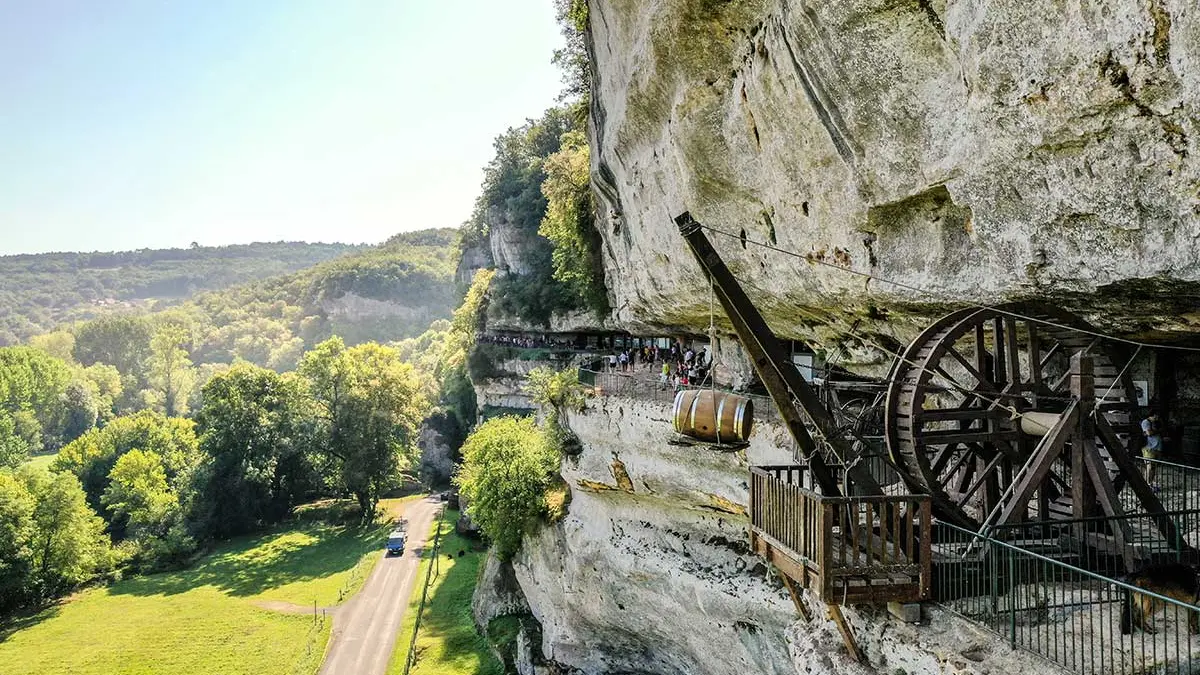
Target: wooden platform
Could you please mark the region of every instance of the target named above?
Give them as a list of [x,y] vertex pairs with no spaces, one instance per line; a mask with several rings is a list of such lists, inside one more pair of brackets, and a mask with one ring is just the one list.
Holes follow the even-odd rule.
[[912,602],[928,599],[931,587],[931,500],[926,496],[826,497],[805,486],[803,466],[751,467],[751,543],[754,551],[770,560],[780,571],[799,584],[813,591],[821,601],[844,604]]

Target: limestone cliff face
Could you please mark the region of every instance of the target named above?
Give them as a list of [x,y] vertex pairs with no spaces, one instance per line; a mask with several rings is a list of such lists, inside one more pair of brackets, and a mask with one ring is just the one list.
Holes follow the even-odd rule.
[[700,221],[827,262],[931,291],[926,295],[715,236],[719,249],[775,327],[786,334],[827,339],[860,318],[860,331],[880,330],[890,309],[888,332],[908,333],[947,304],[1051,295],[1079,312],[1107,312],[1106,326],[1131,332],[1156,329],[1195,330],[1194,301],[1166,298],[1165,291],[1194,293],[1200,278],[1200,169],[1196,145],[1200,95],[1200,7],[1190,0],[845,0],[833,3],[792,0],[590,0],[591,41],[596,72],[592,108],[593,166],[606,251],[606,274],[620,321],[632,325],[699,327],[707,324],[707,293],[701,276],[671,220],[687,209]]
[[582,452],[563,461],[562,474],[572,490],[567,518],[527,539],[509,571],[492,561],[481,579],[475,602],[476,619],[483,625],[499,615],[531,613],[541,630],[530,631],[530,654],[517,654],[525,673],[605,675],[612,674],[679,675],[922,673],[1002,673],[1024,675],[1049,672],[1045,663],[1010,650],[998,639],[937,609],[927,610],[927,625],[912,627],[873,610],[846,611],[872,664],[869,670],[848,659],[834,625],[824,619],[824,609],[811,604],[812,624],[799,619],[789,597],[763,561],[749,552],[746,515],[748,463],[779,463],[791,456],[785,432],[769,424],[758,425],[744,454],[668,445],[670,409],[665,404],[614,398],[595,399],[585,414],[571,414],[569,424],[581,442]]

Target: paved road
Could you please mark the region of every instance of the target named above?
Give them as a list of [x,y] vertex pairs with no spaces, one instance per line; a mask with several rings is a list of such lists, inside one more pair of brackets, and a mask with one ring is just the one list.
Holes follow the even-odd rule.
[[419,582],[417,576],[421,554],[434,517],[442,503],[431,497],[408,505],[405,511],[409,535],[404,556],[388,558],[382,550],[384,542],[380,542],[382,558],[360,592],[335,611],[331,642],[319,675],[384,675],[412,592]]

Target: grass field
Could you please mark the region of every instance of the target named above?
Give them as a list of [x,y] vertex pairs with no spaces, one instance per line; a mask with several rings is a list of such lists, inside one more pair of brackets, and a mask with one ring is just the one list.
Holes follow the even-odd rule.
[[187,673],[222,675],[287,675],[315,673],[321,663],[332,620],[314,620],[312,605],[329,606],[358,590],[379,557],[386,525],[359,530],[305,521],[263,536],[234,540],[214,551],[189,570],[131,578],[104,588],[88,590],[51,609],[0,630],[0,675],[148,675]]
[[[458,511],[448,510],[442,524],[442,542],[437,563],[437,575],[432,579],[427,603],[416,639],[416,663],[410,675],[503,675],[503,666],[489,651],[486,639],[477,633],[472,616],[471,603],[479,568],[487,553],[479,550],[477,542],[465,539],[454,533],[454,524],[458,516]],[[388,675],[402,675],[411,643],[414,623],[424,581],[432,561],[432,534],[430,544],[418,572],[418,584],[413,592],[388,670]],[[467,552],[461,557],[457,556],[459,551]]]
[[49,454],[32,455],[26,462],[27,465],[49,469],[51,464],[57,457],[57,453],[49,453]]

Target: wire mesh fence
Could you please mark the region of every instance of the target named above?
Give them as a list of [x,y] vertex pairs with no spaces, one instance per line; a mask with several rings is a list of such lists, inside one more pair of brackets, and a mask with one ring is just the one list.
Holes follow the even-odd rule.
[[1012,646],[1033,652],[1073,673],[1088,675],[1181,675],[1200,672],[1200,642],[1194,634],[1199,608],[1195,606],[1197,581],[1193,566],[1168,561],[1154,564],[1122,580],[1082,568],[1080,558],[1045,540],[1013,538],[1005,541],[939,522],[933,527],[934,598],[943,606],[998,633]]

